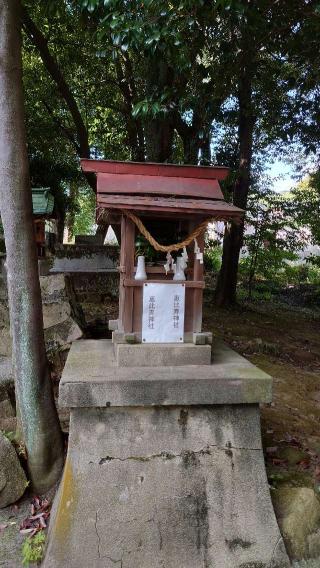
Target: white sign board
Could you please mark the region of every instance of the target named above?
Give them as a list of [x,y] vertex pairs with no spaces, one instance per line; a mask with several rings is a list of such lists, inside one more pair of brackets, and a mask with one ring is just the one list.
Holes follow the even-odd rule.
[[185,291],[185,284],[173,284],[145,283],[143,287],[143,304],[142,327],[142,341],[146,343],[178,343],[183,342],[184,336]]

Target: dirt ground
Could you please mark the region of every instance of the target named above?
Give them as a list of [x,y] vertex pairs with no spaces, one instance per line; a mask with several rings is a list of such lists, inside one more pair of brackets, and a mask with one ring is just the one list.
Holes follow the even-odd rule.
[[204,308],[204,326],[216,336],[223,338],[230,346],[273,377],[273,401],[271,405],[264,405],[261,410],[262,431],[267,470],[270,483],[275,486],[283,482],[312,487],[320,494],[320,314],[320,310],[297,309],[271,303],[244,303],[230,310],[218,309],[208,296]]

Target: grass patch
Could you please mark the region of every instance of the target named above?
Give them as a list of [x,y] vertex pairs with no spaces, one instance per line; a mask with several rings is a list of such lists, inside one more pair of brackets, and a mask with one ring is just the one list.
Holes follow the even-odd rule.
[[42,561],[44,554],[45,545],[46,537],[43,531],[38,531],[34,536],[26,538],[22,546],[22,565],[28,567],[32,564],[38,564]]

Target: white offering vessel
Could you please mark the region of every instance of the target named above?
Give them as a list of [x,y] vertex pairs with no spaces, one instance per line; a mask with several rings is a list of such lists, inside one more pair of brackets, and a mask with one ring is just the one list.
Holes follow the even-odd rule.
[[169,251],[166,256],[166,260],[167,260],[166,264],[164,266],[165,271],[166,275],[166,277],[171,268],[173,271],[173,258],[170,253]]
[[187,266],[187,264],[185,260],[182,256],[178,256],[176,262],[173,266],[173,269],[174,273],[173,280],[186,280],[185,273],[184,271]]
[[135,276],[135,280],[146,280],[147,278],[146,270],[145,269],[145,257],[143,256],[138,256],[137,259],[137,267]]

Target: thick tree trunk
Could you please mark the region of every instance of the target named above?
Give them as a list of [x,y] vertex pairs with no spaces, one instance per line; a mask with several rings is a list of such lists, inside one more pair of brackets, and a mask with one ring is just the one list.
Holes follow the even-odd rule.
[[146,149],[147,161],[156,162],[170,162],[172,154],[173,147],[174,129],[169,116],[165,119],[152,119],[147,122],[145,126]]
[[[174,137],[174,127],[172,113],[169,111],[161,115],[154,117],[150,115],[144,122],[145,146],[147,161],[156,162],[170,162],[172,158],[173,143]],[[172,87],[174,76],[174,71],[163,58],[159,58],[159,56],[153,56],[148,61],[146,72],[146,93],[147,97],[152,99],[156,95],[157,97],[167,89]]]
[[184,164],[198,164],[199,152],[199,142],[197,134],[193,132],[190,127],[190,132],[186,132],[182,138],[184,151]]
[[[256,117],[253,116],[252,101],[252,85],[253,69],[252,60],[248,52],[243,52],[243,63],[239,83],[238,99],[239,103],[239,125],[238,129],[239,145],[239,165],[238,174],[235,185],[233,203],[237,206],[245,210],[247,206],[247,201],[250,184],[252,154],[253,132]],[[243,245],[244,225],[244,220],[239,224],[234,224],[226,227],[224,236],[222,264],[219,275],[216,292],[216,302],[220,305],[233,305],[236,301],[236,292],[238,273],[238,268],[240,252]]]
[[211,157],[210,150],[210,128],[204,129],[205,117],[205,110],[202,104],[198,104],[199,108],[194,109],[192,122],[191,126],[186,124],[178,112],[175,113],[174,118],[174,125],[183,142],[184,154],[184,164],[199,164],[199,158],[201,163],[208,164],[208,156],[210,156],[209,161]]
[[0,0],[0,195],[0,208],[6,242],[8,286],[16,381],[16,393],[19,406],[22,427],[28,458],[28,465],[33,489],[41,493],[50,488],[59,478],[63,463],[63,448],[61,431],[53,397],[46,357],[43,332],[42,309],[36,250],[33,230],[32,201],[27,159],[22,87],[20,21],[20,4],[18,0]]
[[142,125],[140,119],[134,119],[132,115],[133,105],[137,97],[133,68],[128,54],[123,53],[124,71],[120,59],[116,60],[115,64],[118,80],[118,85],[123,97],[124,103],[124,116],[126,123],[128,144],[131,150],[131,160],[145,162],[144,137]]

